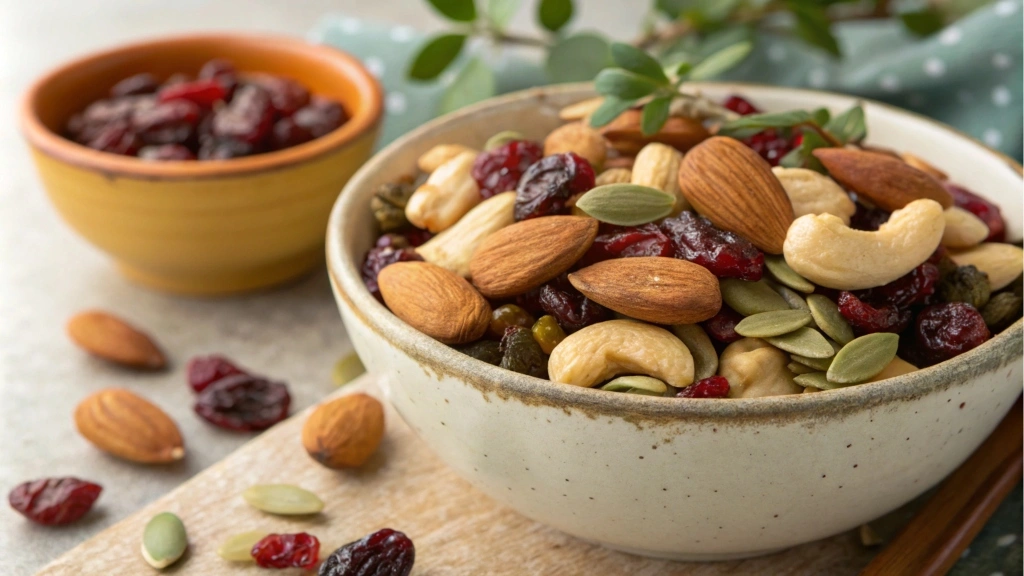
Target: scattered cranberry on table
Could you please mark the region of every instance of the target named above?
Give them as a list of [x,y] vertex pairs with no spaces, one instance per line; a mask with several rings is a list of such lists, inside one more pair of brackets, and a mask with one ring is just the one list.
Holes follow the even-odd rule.
[[52,526],[69,524],[78,520],[90,510],[102,491],[102,487],[97,484],[71,477],[49,478],[25,482],[15,487],[9,494],[9,503],[12,508],[36,523]]

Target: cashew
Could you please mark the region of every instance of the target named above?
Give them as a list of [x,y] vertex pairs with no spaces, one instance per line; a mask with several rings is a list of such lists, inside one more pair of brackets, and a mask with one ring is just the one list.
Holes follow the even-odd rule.
[[465,152],[471,152],[475,154],[479,154],[479,152],[467,146],[456,144],[440,144],[435,146],[419,157],[417,161],[418,168],[422,171],[428,173],[432,173],[448,161]]
[[629,183],[631,180],[631,170],[627,168],[610,168],[599,174],[596,179],[596,185],[599,186],[608,184],[623,183]]
[[973,265],[979,270],[987,274],[993,292],[1006,287],[1021,274],[1024,269],[1024,250],[1012,244],[996,243],[983,243],[975,247],[964,251],[954,252],[949,255],[958,266]]
[[515,222],[513,211],[516,193],[511,191],[502,193],[485,200],[465,214],[458,222],[446,230],[435,236],[415,250],[424,260],[452,271],[466,278],[470,277],[469,264],[472,255],[483,239],[492,233]]
[[718,374],[726,378],[730,383],[729,398],[748,398],[794,394],[803,392],[803,388],[794,382],[794,374],[786,367],[790,360],[786,353],[758,338],[744,338],[727,346],[720,356]]
[[783,186],[791,202],[795,218],[808,214],[832,214],[838,217],[848,226],[851,216],[856,212],[856,206],[847,193],[831,178],[812,170],[801,168],[774,167],[772,170]]
[[674,196],[676,200],[671,215],[677,215],[683,211],[691,208],[690,204],[681,193],[678,181],[678,175],[682,154],[674,148],[660,143],[651,143],[646,145],[637,153],[632,170],[631,183],[655,188]]
[[959,207],[954,206],[945,210],[944,214],[945,220],[945,227],[941,243],[945,246],[952,248],[967,248],[976,246],[989,236],[989,229],[983,221],[972,213]]
[[562,108],[559,112],[559,118],[566,121],[589,120],[590,115],[599,108],[604,101],[604,97],[599,96],[581,101]]
[[545,156],[570,152],[575,153],[588,161],[595,170],[600,169],[607,157],[607,146],[604,139],[599,132],[581,121],[563,125],[549,133],[544,142],[544,152]]
[[657,378],[674,387],[685,387],[693,382],[694,368],[693,358],[685,344],[665,329],[652,325],[630,320],[610,320],[586,327],[568,336],[552,350],[548,363],[549,378],[553,381],[584,387],[591,387],[620,374],[646,375]]
[[470,172],[476,157],[476,152],[461,152],[431,173],[426,182],[417,189],[410,198],[405,209],[407,219],[415,226],[437,233],[447,229],[480,201],[479,187]]
[[944,172],[925,160],[909,152],[904,152],[900,154],[901,159],[907,164],[930,175],[939,180],[948,180],[948,175]]
[[821,286],[842,290],[864,289],[884,285],[904,275],[929,258],[938,246],[943,234],[945,220],[941,204],[929,199],[918,199],[893,212],[889,220],[876,231],[863,231],[851,229],[838,217],[830,214],[806,215],[796,219],[789,227],[783,249],[786,263],[801,276]]

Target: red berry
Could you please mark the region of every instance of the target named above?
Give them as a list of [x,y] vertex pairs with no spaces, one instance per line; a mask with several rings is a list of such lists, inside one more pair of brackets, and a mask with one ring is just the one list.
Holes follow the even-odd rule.
[[415,548],[413,543],[404,533],[386,528],[358,540],[345,545],[333,552],[324,562],[319,571],[319,576],[408,576],[412,569],[415,559]]
[[680,390],[675,396],[679,398],[726,398],[730,389],[729,381],[723,376],[714,375],[695,383]]
[[859,335],[881,332],[888,332],[899,333],[909,324],[912,314],[909,309],[902,309],[892,304],[880,305],[876,307],[863,301],[851,292],[845,291],[839,293],[838,306],[841,313]]
[[543,148],[538,144],[531,141],[520,140],[509,142],[492,150],[479,154],[474,163],[471,174],[479,186],[481,196],[485,199],[503,192],[515,190],[522,175],[530,166],[540,160],[543,156]]
[[247,372],[237,366],[230,360],[223,356],[214,354],[209,356],[200,356],[192,358],[187,365],[187,379],[189,384],[196,393],[201,392],[211,384],[225,377],[240,374],[247,374]]
[[195,103],[185,100],[175,100],[168,102],[163,102],[149,108],[138,110],[132,115],[132,126],[146,144],[156,145],[165,144],[183,144],[194,139],[201,115],[201,109]]
[[40,479],[19,484],[9,494],[9,503],[12,508],[34,522],[45,525],[63,525],[71,523],[82,517],[90,510],[102,491],[101,485],[71,477]]
[[774,129],[766,129],[742,141],[761,156],[772,166],[777,166],[782,157],[792,150],[792,143]]
[[592,246],[580,262],[582,266],[613,258],[651,256],[671,257],[675,254],[671,241],[653,222],[639,226],[630,227],[602,224],[599,233],[596,237]]
[[572,196],[589,190],[595,186],[595,173],[587,161],[574,153],[570,152],[545,157],[530,166],[520,180],[516,188],[517,193],[514,211],[516,221],[549,215],[566,213],[568,209],[566,203]]
[[927,366],[955,357],[978,346],[990,338],[991,334],[980,313],[972,305],[961,302],[950,302],[931,305],[922,310],[917,318],[914,333],[915,352],[914,357]]
[[212,59],[204,64],[200,70],[197,77],[202,80],[209,79],[215,79],[225,88],[226,94],[226,99],[230,99],[233,94],[238,82],[236,69],[231,62],[224,59]]
[[1000,208],[995,204],[958,185],[945,183],[945,187],[953,197],[955,205],[972,213],[983,221],[988,226],[990,233],[985,242],[1005,242],[1005,222],[1002,217]]
[[272,148],[276,150],[284,149],[304,143],[313,139],[313,135],[308,130],[297,125],[293,118],[285,117],[275,122],[272,131]]
[[247,374],[237,374],[220,379],[206,387],[197,397],[194,407],[195,412],[210,423],[222,428],[235,431],[259,431],[270,427],[287,417],[291,399],[286,384]]
[[929,262],[925,262],[898,279],[879,287],[853,292],[861,300],[877,306],[892,305],[898,308],[904,308],[914,304],[924,303],[926,299],[934,293],[939,279],[939,267]]
[[611,315],[607,309],[586,297],[572,286],[564,274],[541,287],[537,293],[537,298],[539,306],[544,312],[553,316],[566,333],[573,333],[587,326],[610,319]]
[[268,94],[262,89],[253,85],[246,85],[239,88],[229,104],[214,113],[212,128],[213,135],[222,139],[236,140],[255,146],[259,146],[267,136],[273,123],[274,112]]
[[749,281],[756,281],[761,279],[763,272],[764,254],[747,240],[731,232],[718,229],[708,219],[685,210],[674,218],[668,218],[662,221],[661,228],[673,242],[676,257],[690,261],[706,268],[719,278],[737,278]]
[[182,161],[195,160],[196,156],[188,147],[178,144],[167,144],[163,145],[147,146],[140,149],[138,153],[138,157],[145,160],[160,161]]
[[710,337],[718,342],[728,344],[742,339],[742,336],[735,332],[735,327],[744,317],[729,307],[723,304],[719,312],[713,317],[701,323],[702,326]]
[[247,79],[248,81],[260,87],[267,92],[273,107],[279,118],[289,116],[310,103],[310,95],[308,90],[302,85],[292,79],[268,74],[259,74]]
[[309,104],[295,112],[292,118],[298,127],[309,132],[313,138],[318,138],[331,132],[341,126],[348,120],[348,116],[341,104],[324,98],[314,96]]
[[295,534],[271,534],[263,538],[253,546],[251,553],[257,564],[264,568],[298,568],[311,569],[315,567],[319,561],[320,542],[316,537],[304,532]]
[[113,98],[118,98],[137,95],[150,94],[156,91],[159,85],[157,80],[151,73],[140,73],[121,80],[110,89],[110,96]]
[[122,123],[115,123],[102,128],[86,145],[96,150],[122,155],[133,156],[137,153],[141,145],[139,138],[128,126]]
[[361,267],[361,276],[368,290],[379,300],[381,299],[377,278],[381,270],[385,267],[396,262],[411,261],[422,261],[423,259],[415,250],[408,248],[396,249],[390,246],[376,247],[369,250]]
[[723,105],[726,108],[741,115],[747,115],[759,113],[760,111],[747,100],[739,95],[732,95],[726,99]]
[[227,91],[221,83],[214,79],[202,79],[162,88],[158,95],[160,102],[168,102],[178,100],[187,100],[203,108],[210,109],[218,102],[226,100]]

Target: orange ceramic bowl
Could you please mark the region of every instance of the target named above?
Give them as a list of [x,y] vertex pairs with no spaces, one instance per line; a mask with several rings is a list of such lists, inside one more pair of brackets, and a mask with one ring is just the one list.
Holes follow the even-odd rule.
[[[382,91],[377,81],[354,57],[332,48],[281,37],[231,34],[179,36],[124,46],[78,59],[46,74],[29,89],[23,101],[21,125],[46,190],[61,216],[86,239],[112,256],[125,276],[149,286],[183,294],[223,294],[262,288],[296,277],[322,264],[325,230],[332,204],[351,175],[370,156],[379,131],[382,112]],[[341,102],[351,118],[343,126],[319,139],[280,151],[224,161],[150,162],[89,149],[60,135],[69,117],[107,94],[110,87],[122,78],[145,71],[163,79],[177,72],[196,73],[204,62],[217,56],[232,61],[240,72],[266,72],[296,79],[315,93]]]

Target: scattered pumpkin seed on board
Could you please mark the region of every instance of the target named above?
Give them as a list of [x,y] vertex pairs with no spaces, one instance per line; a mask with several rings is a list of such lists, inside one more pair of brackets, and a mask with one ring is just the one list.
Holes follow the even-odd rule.
[[242,496],[248,504],[262,511],[279,515],[305,515],[319,513],[324,507],[324,503],[320,498],[311,492],[297,486],[285,484],[266,484],[253,486],[243,491]]
[[781,310],[754,314],[743,319],[733,329],[742,336],[760,338],[779,336],[790,333],[809,324],[811,320],[811,314],[801,310]]
[[235,562],[253,562],[254,559],[251,552],[256,543],[261,540],[270,533],[266,531],[250,531],[229,536],[220,546],[217,550],[217,553],[222,559]]
[[332,371],[332,378],[335,384],[340,387],[350,382],[359,376],[366,372],[365,368],[357,354],[353,352],[343,357],[336,362]]
[[162,569],[175,563],[184,553],[188,546],[187,534],[183,523],[177,516],[169,512],[163,512],[153,517],[146,525],[144,529],[141,551],[146,562],[154,568]]
[[831,300],[825,296],[812,294],[807,297],[807,302],[812,316],[817,326],[827,335],[841,344],[845,345],[854,339],[852,328],[842,315],[837,305]]
[[899,340],[899,335],[892,333],[881,332],[862,336],[848,343],[837,353],[827,372],[828,381],[840,384],[854,384],[864,382],[878,374],[896,357]]
[[835,351],[826,339],[816,330],[804,327],[784,335],[765,338],[770,344],[787,352],[810,358],[828,358],[835,355]]
[[622,376],[612,380],[600,388],[604,391],[621,392],[636,394],[659,396],[663,395],[667,389],[667,385],[659,379],[647,376]]
[[763,280],[755,282],[750,282],[731,278],[720,280],[720,287],[723,299],[727,305],[742,315],[747,316],[755,314],[777,310],[786,310],[791,308],[786,301]]
[[700,326],[694,324],[672,325],[672,331],[688,348],[693,358],[694,364],[694,381],[696,382],[716,374],[718,369],[719,357],[710,338]]
[[804,278],[789,267],[783,256],[775,255],[765,255],[765,265],[772,277],[778,282],[795,290],[808,294],[814,292],[815,288],[814,284]]

